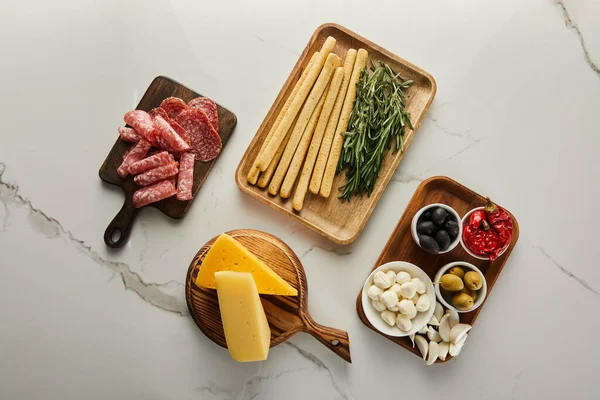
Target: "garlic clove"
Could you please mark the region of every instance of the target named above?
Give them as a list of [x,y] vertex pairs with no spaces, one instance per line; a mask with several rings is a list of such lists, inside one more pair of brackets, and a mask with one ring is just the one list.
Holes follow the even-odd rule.
[[449,354],[453,357],[458,356],[460,353],[465,342],[466,338],[469,335],[464,335],[462,340],[455,344],[451,343],[450,342],[449,350]]
[[419,350],[422,355],[423,360],[427,360],[426,359],[428,352],[429,344],[426,338],[424,337],[419,335],[415,335],[415,341]]
[[410,299],[413,303],[414,304],[416,305],[420,296],[419,294],[415,294],[415,296],[414,296]]
[[380,300],[380,298],[383,292],[381,288],[380,288],[375,285],[371,285],[367,290],[367,295],[370,299],[375,300]]
[[436,302],[435,308],[434,315],[438,321],[443,317],[444,311],[443,306],[438,302]]
[[372,304],[375,309],[380,312],[386,310],[386,306],[379,300],[372,300]]
[[459,323],[460,320],[458,312],[455,310],[449,309],[445,312],[450,315],[449,319],[449,323],[451,329],[452,328]]
[[450,330],[449,319],[450,315],[449,314],[445,314],[442,318],[439,324],[439,333],[441,337],[444,342],[449,342],[450,340]]
[[402,285],[402,284],[411,280],[412,278],[410,274],[408,272],[404,271],[401,271],[396,274],[396,278],[395,280],[398,284]]
[[416,290],[418,294],[424,294],[426,291],[426,287],[423,281],[418,278],[414,278],[410,281],[416,284]]
[[374,274],[373,281],[374,285],[378,287],[383,290],[389,288],[392,284],[392,282],[387,274],[382,271],[379,271]]
[[430,319],[428,323],[428,325],[437,326],[440,324],[437,318],[434,313]]
[[393,326],[395,325],[396,321],[396,315],[394,312],[387,310],[385,310],[381,312],[381,317],[388,325]]
[[416,307],[417,311],[422,312],[429,310],[431,303],[429,298],[430,297],[425,294],[420,296],[416,304]]
[[450,342],[456,344],[466,335],[468,331],[472,328],[471,325],[458,323],[460,324],[458,324],[453,326],[450,330]]
[[415,345],[415,335],[414,333],[410,335],[409,334],[410,341],[411,339],[412,347],[413,349]]
[[425,326],[418,331],[419,334],[426,335],[428,331],[428,328],[426,324]]
[[397,283],[395,283],[388,289],[394,292],[396,294],[397,298],[400,298],[402,296],[401,293],[401,285]]
[[390,290],[387,290],[382,293],[380,301],[387,307],[391,307],[395,306],[398,302],[398,298],[395,292],[394,292]]
[[401,285],[401,293],[404,298],[411,299],[416,293],[417,287],[415,283],[411,281],[409,281]]
[[439,358],[443,361],[445,361],[448,354],[450,343],[445,341],[440,343],[439,344]]
[[434,328],[430,327],[428,329],[427,335],[430,340],[431,341],[435,342],[439,342],[443,340],[442,339],[440,335]]
[[429,346],[427,360],[426,365],[432,365],[437,359],[439,355],[439,346],[437,342],[433,341],[429,343]]
[[395,322],[397,327],[401,330],[405,332],[409,331],[412,327],[412,323],[411,321],[406,315],[402,314],[398,314],[396,317]]

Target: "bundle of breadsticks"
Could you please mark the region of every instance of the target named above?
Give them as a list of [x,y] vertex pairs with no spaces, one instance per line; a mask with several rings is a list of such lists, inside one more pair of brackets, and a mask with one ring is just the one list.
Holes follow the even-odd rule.
[[308,189],[313,194],[328,198],[331,193],[334,178],[344,139],[342,133],[347,130],[348,122],[356,96],[356,85],[367,62],[367,51],[363,49],[350,49],[346,52],[342,67],[342,59],[332,51],[337,41],[332,37],[328,37],[319,51],[313,55],[283,106],[265,139],[247,177],[249,183],[264,188],[268,187],[269,194],[289,198],[295,187],[292,203],[293,210],[301,211]]

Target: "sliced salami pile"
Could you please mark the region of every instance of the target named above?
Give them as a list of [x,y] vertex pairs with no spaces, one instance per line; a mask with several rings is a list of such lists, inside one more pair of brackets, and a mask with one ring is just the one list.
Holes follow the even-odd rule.
[[192,100],[187,104],[179,98],[170,97],[162,101],[160,106],[149,111],[133,110],[125,114],[124,120],[127,125],[118,129],[120,137],[123,141],[134,144],[126,152],[117,172],[123,177],[134,175],[134,182],[142,187],[133,194],[134,207],[138,208],[176,195],[177,200],[185,201],[193,199],[194,161],[208,162],[216,158],[221,150],[222,144],[219,134],[219,121],[216,103],[206,97],[200,97]]

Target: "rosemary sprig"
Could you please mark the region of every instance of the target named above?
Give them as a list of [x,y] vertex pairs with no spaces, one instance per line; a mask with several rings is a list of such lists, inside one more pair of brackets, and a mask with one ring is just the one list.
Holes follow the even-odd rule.
[[413,82],[402,77],[399,73],[395,73],[388,65],[381,61],[377,64],[372,62],[371,73],[366,67],[362,72],[357,87],[356,99],[349,120],[348,131],[341,134],[345,136],[341,155],[336,172],[346,170],[347,183],[339,188],[342,192],[340,199],[348,200],[354,195],[371,194],[379,174],[383,159],[393,142],[393,154],[399,150],[404,151],[404,134],[406,126],[414,129],[410,120],[410,113],[405,112],[405,90],[409,88]]

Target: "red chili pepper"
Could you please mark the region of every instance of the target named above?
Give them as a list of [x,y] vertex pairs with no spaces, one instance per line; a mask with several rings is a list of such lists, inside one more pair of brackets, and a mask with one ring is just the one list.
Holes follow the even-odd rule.
[[489,198],[486,197],[487,203],[484,210],[474,211],[470,216],[468,225],[463,228],[463,240],[466,246],[475,254],[481,256],[488,256],[492,263],[506,247],[510,244],[513,228],[513,222],[511,216],[502,208],[493,203]]

